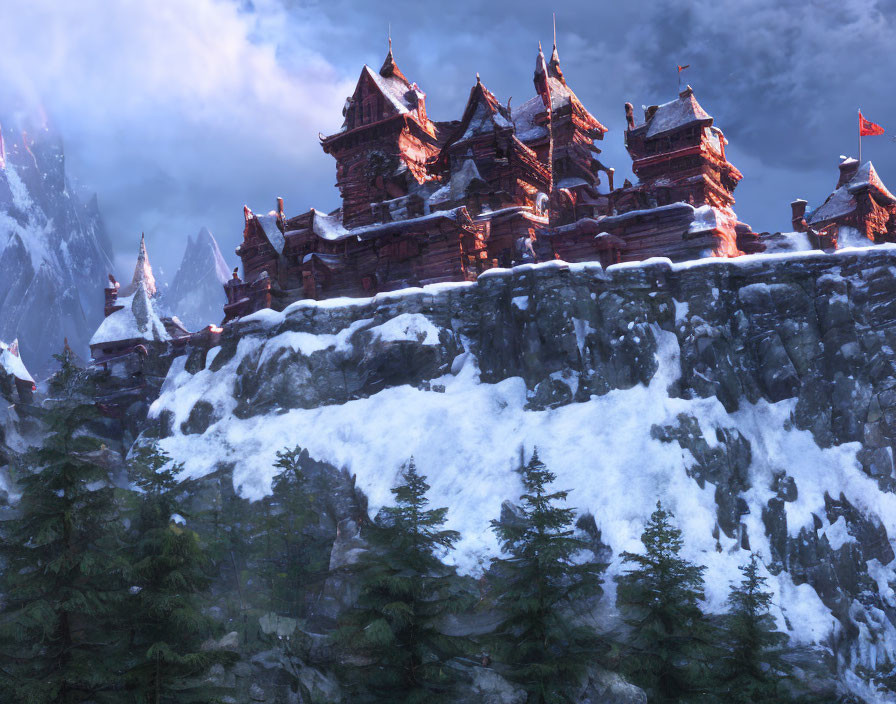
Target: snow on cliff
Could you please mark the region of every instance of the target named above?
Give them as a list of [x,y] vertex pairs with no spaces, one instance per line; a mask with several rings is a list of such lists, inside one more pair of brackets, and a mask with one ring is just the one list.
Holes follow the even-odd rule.
[[[613,267],[552,263],[489,273],[476,282],[384,294],[372,300],[298,302],[282,313],[266,311],[250,317],[231,351],[211,350],[204,369],[190,374],[184,358],[176,360],[149,415],[168,421],[162,446],[184,465],[183,478],[198,478],[232,462],[234,485],[241,495],[255,501],[270,492],[276,451],[299,444],[315,458],[348,470],[369,498],[372,512],[387,502],[403,463],[412,455],[430,483],[432,506],[449,506],[448,526],[463,535],[451,557],[463,571],[476,573],[499,548],[488,522],[499,516],[501,503],[522,493],[516,466],[536,447],[579,513],[593,513],[603,541],[613,549],[610,575],[621,571],[620,552],[640,550],[639,534],[659,498],[674,512],[684,532],[686,557],[707,566],[707,607],[718,612],[750,551],[757,551],[768,566],[779,625],[798,643],[819,644],[844,628],[820,587],[794,576],[798,558],[780,557],[781,545],[812,541],[841,555],[871,548],[865,529],[896,537],[896,500],[858,459],[864,444],[857,441],[818,442],[821,431],[800,428],[796,422],[809,398],[779,391],[794,371],[788,357],[759,357],[757,372],[740,368],[752,358],[738,336],[767,356],[784,342],[802,372],[796,339],[809,363],[835,365],[836,402],[834,421],[869,398],[857,377],[843,374],[840,354],[859,364],[855,340],[838,341],[839,327],[819,339],[832,347],[821,355],[798,313],[787,308],[817,295],[824,324],[842,324],[845,306],[862,316],[861,296],[888,289],[894,273],[892,247],[827,254],[813,252],[672,265],[661,260]],[[876,598],[847,617],[873,634],[853,645],[852,662],[872,665],[896,657],[896,631],[885,610],[895,608],[893,566],[867,554],[859,561]],[[701,479],[707,459],[659,429],[684,428],[686,419],[695,419],[687,442],[697,437],[709,454],[738,436],[748,446],[735,493],[740,529],[720,531],[720,478]],[[345,372],[363,363],[386,380],[343,400],[320,402],[307,388],[330,394]],[[727,369],[750,397],[733,404],[721,391],[694,392]],[[549,349],[580,361],[565,365],[554,360],[535,375],[500,371],[544,362]],[[430,364],[438,373],[426,378],[388,384],[403,369]],[[524,337],[510,344],[514,361],[500,355],[494,335],[512,329]],[[577,398],[535,404],[542,387],[554,384]],[[208,427],[188,429],[198,403],[210,406]],[[272,386],[263,403],[243,397],[266,379]],[[867,521],[860,531],[856,517],[836,516],[831,502],[852,508]],[[722,343],[745,355],[742,363],[713,348]],[[772,530],[771,507],[779,507],[783,531]],[[812,394],[827,394],[826,382],[815,378]],[[640,382],[628,376],[627,366],[646,371]],[[600,381],[599,374],[617,374],[626,383]],[[586,384],[606,384],[599,392],[580,393]],[[865,250],[882,259],[873,265],[862,262]],[[782,495],[781,478],[785,474],[794,491]],[[825,291],[855,285],[849,296]],[[563,331],[563,340],[549,338],[550,326]],[[607,579],[607,603],[613,602],[613,581]],[[483,314],[505,322],[483,326]],[[764,384],[762,393],[747,391],[751,382]],[[819,289],[816,295],[805,291],[806,280]],[[878,545],[880,556],[893,554],[887,545]],[[705,367],[699,355],[715,360]]]
[[110,248],[95,198],[85,205],[73,192],[65,171],[64,153],[60,139],[46,128],[16,129],[0,116],[5,158],[0,161],[0,282],[0,338],[19,338],[22,352],[35,372],[46,370],[51,362],[51,355],[61,351],[65,336],[79,354],[86,356],[88,338],[102,318],[102,285],[111,269]]

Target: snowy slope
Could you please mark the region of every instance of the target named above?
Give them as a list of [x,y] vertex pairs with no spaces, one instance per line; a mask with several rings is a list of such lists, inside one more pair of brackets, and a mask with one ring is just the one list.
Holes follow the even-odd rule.
[[166,292],[164,303],[166,310],[175,315],[191,330],[197,330],[211,323],[218,324],[223,318],[223,307],[225,300],[223,284],[231,278],[231,273],[211,232],[203,227],[197,234],[195,238],[189,237],[182,261],[171,286]]
[[[815,252],[671,265],[665,260],[613,267],[556,263],[487,274],[474,284],[442,285],[354,301],[299,302],[282,313],[264,311],[227,328],[221,348],[212,349],[203,363],[176,360],[150,413],[162,430],[164,447],[185,466],[183,478],[200,478],[231,462],[235,489],[254,500],[270,491],[275,453],[287,445],[302,445],[317,459],[348,470],[376,508],[386,502],[401,466],[412,454],[429,480],[433,505],[449,507],[448,525],[463,534],[453,559],[466,571],[476,572],[498,547],[488,524],[521,489],[514,467],[536,446],[581,513],[590,512],[614,557],[610,573],[620,571],[619,552],[639,550],[642,527],[659,498],[679,517],[689,558],[707,566],[707,608],[720,611],[727,589],[752,550],[760,554],[775,592],[775,616],[795,642],[825,647],[834,642],[844,663],[873,667],[896,657],[894,541],[896,534],[896,498],[891,446],[896,435],[896,372],[891,345],[896,344],[896,248],[882,247],[827,255]],[[852,673],[843,673],[858,692]]]
[[65,336],[77,352],[86,356],[88,338],[102,317],[102,287],[107,273],[111,271],[110,249],[95,198],[85,205],[73,192],[66,174],[64,152],[60,139],[48,129],[19,129],[0,117],[0,257],[0,339],[19,338],[23,356],[28,360],[33,372],[39,373],[47,368],[52,354],[61,351]]

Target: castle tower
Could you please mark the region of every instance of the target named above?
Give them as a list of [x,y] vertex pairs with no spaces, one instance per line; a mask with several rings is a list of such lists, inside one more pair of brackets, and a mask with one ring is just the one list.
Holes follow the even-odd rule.
[[713,125],[713,119],[698,103],[691,87],[687,86],[674,101],[645,109],[645,123],[636,126],[630,104],[626,109],[628,128],[625,133],[626,147],[633,161],[632,170],[639,179],[639,189],[650,194],[650,203],[641,204],[654,207],[676,202],[685,202],[697,206],[706,205],[729,210],[734,204],[733,191],[743,175],[726,159],[725,148],[727,142],[721,130]]
[[501,103],[485,86],[477,74],[477,82],[472,88],[460,123],[442,149],[434,170],[446,175],[447,185],[431,198],[431,206],[445,207],[447,200],[452,206],[465,205],[474,214],[515,206],[535,206],[538,193],[549,191],[550,177],[547,167],[539,161],[535,152],[516,137],[510,109]]
[[[612,170],[608,169],[597,158],[601,151],[594,142],[602,140],[607,130],[584,106],[568,84],[560,64],[559,53],[555,42],[549,61],[545,59],[541,46],[539,46],[533,80],[537,95],[524,103],[514,111],[513,116],[519,139],[536,152],[540,160],[552,166],[551,222],[555,224],[570,222],[578,217],[591,216],[601,200],[597,189],[601,181],[599,171],[607,172],[612,190]],[[551,108],[550,120],[547,111],[548,104]]]
[[390,42],[389,51],[379,72],[365,65],[352,95],[345,101],[343,127],[338,133],[321,139],[324,152],[334,155],[337,163],[337,184],[343,200],[342,221],[347,228],[376,222],[376,204],[408,195],[415,184],[420,184],[429,179],[426,163],[438,153],[435,127],[426,114],[425,93],[407,79],[394,60]]

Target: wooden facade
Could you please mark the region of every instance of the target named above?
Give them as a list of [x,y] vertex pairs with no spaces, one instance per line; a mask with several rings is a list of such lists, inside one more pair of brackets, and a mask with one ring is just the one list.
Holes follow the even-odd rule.
[[811,211],[807,211],[808,202],[801,199],[792,202],[792,223],[795,231],[807,233],[813,246],[824,249],[835,249],[846,244],[854,245],[866,240],[872,243],[896,242],[896,198],[883,183],[870,161],[860,165],[856,159],[843,158],[839,166],[839,177],[835,189],[821,205]]
[[390,50],[379,72],[365,66],[343,112],[344,123],[340,132],[320,139],[324,151],[334,157],[342,206],[331,214],[312,210],[288,219],[281,200],[268,214],[255,214],[246,207],[243,240],[237,250],[244,272],[226,284],[225,321],[268,307],[279,309],[298,299],[361,296],[435,282],[473,280],[486,269],[555,258],[571,261],[599,261],[605,265],[663,255],[679,260],[705,256],[732,256],[759,249],[756,235],[734,215],[732,191],[742,176],[725,158],[723,134],[698,104],[690,87],[671,103],[647,109],[644,124],[636,126],[628,104],[626,142],[639,183],[616,188],[613,169],[601,164],[597,144],[608,130],[583,105],[567,83],[555,47],[548,61],[539,47],[534,78],[535,96],[515,109],[499,101],[477,77],[460,120],[436,123],[428,117],[424,92],[401,73]]

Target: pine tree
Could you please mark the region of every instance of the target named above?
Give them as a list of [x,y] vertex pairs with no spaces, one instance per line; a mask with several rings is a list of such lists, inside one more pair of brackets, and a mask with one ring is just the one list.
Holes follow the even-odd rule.
[[770,613],[772,594],[764,589],[767,581],[759,572],[758,555],[752,554],[749,563],[739,567],[744,576],[740,584],[732,586],[728,599],[729,610],[724,619],[724,649],[719,668],[722,688],[725,700],[736,704],[742,702],[765,702],[769,704],[785,701],[780,685],[792,668],[782,659],[783,649],[788,639],[787,635],[777,631],[774,619]]
[[706,568],[691,563],[679,556],[683,543],[680,530],[671,523],[673,516],[658,503],[641,537],[645,554],[622,553],[624,562],[634,565],[627,573],[618,576],[617,605],[631,631],[622,668],[633,682],[647,690],[650,700],[658,702],[706,701],[706,667],[710,658],[713,636],[699,605],[704,596],[702,574]]
[[120,522],[106,469],[97,462],[99,442],[83,430],[96,414],[92,406],[69,401],[57,403],[44,418],[47,433],[43,445],[29,454],[26,469],[17,480],[22,493],[18,505],[19,517],[3,522],[0,552],[4,562],[0,591],[4,596],[4,607],[0,617],[0,700],[30,704],[116,701],[124,660],[126,633],[119,618],[121,604],[126,596]]
[[347,646],[358,664],[349,675],[349,687],[356,702],[381,702],[391,704],[452,701],[453,674],[445,666],[446,661],[466,647],[465,639],[444,635],[437,626],[443,617],[467,607],[470,596],[457,588],[455,569],[445,566],[437,554],[452,549],[459,537],[457,531],[443,530],[447,508],[427,509],[429,486],[411,459],[401,475],[402,483],[392,490],[397,505],[384,508],[365,532],[371,548],[358,565],[360,592],[356,607],[348,613],[336,636],[336,641]]
[[305,600],[321,583],[325,576],[332,540],[318,529],[320,521],[314,494],[308,489],[303,463],[308,460],[308,452],[298,447],[277,452],[277,461],[273,465],[281,471],[272,482],[272,494],[263,500],[264,519],[261,526],[261,535],[254,536],[253,550],[261,555],[260,571],[269,594],[270,610],[294,618],[303,617]]
[[139,500],[139,514],[135,525],[137,536],[129,572],[132,585],[128,619],[132,629],[131,650],[134,659],[127,674],[128,688],[143,701],[155,704],[207,702],[218,692],[199,678],[213,663],[234,660],[235,654],[201,649],[201,643],[212,634],[211,620],[201,613],[202,601],[211,581],[207,573],[208,560],[195,533],[182,525],[184,519],[178,518],[175,497],[176,475],[183,467],[170,463],[170,457],[156,445],[136,448],[129,464],[131,479],[143,492]]
[[492,525],[508,558],[493,558],[493,588],[497,595],[497,607],[504,617],[496,632],[496,660],[510,665],[509,677],[524,686],[529,694],[529,702],[569,702],[567,689],[577,682],[585,665],[596,660],[605,649],[603,641],[588,623],[585,615],[574,613],[573,604],[596,600],[602,593],[601,574],[607,565],[575,559],[579,553],[588,549],[588,544],[573,534],[574,509],[556,505],[566,499],[569,492],[547,490],[556,477],[540,460],[536,450],[521,471],[525,491],[520,498],[519,514],[509,521],[493,521]]
[[53,358],[59,363],[59,367],[50,378],[48,386],[51,393],[56,397],[70,398],[87,385],[87,379],[83,368],[79,365],[77,357],[66,339],[63,349],[60,353],[54,354]]

